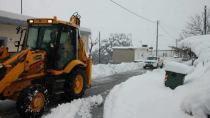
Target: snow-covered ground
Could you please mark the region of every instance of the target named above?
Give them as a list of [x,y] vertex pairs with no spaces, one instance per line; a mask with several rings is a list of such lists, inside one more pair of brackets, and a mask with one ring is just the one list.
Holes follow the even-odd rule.
[[130,71],[142,68],[143,66],[143,62],[134,63],[133,61],[133,63],[129,63],[113,64],[102,64],[94,65],[93,68],[93,79],[97,79],[101,77],[107,76],[119,73]]
[[164,79],[165,71],[163,70],[155,70],[152,72],[148,72],[145,74],[138,76],[133,77],[128,80],[125,82],[115,87],[114,88],[110,93],[106,99],[104,106],[104,118],[188,118],[189,116],[183,112],[182,111],[180,105],[181,102],[179,98],[178,100],[175,91],[174,91],[164,86]]
[[[194,66],[193,70],[189,71],[188,75],[185,78],[185,82],[183,86],[179,86],[174,91],[164,86],[164,79],[165,73],[164,69],[159,70],[155,70],[142,75],[133,77],[129,79],[125,82],[121,84],[114,87],[111,91],[106,99],[104,106],[104,118],[141,118],[178,118],[207,118],[207,114],[210,114],[210,78],[209,80],[210,74],[210,35],[204,36],[199,36],[188,38],[181,42],[180,45],[181,46],[187,47],[192,49],[198,57]],[[190,114],[194,116],[190,116]]]
[[42,117],[44,118],[92,118],[91,114],[90,112],[92,107],[95,107],[101,104],[102,104],[103,100],[102,96],[101,95],[97,95],[99,96],[96,96],[85,98],[75,100],[70,103],[66,103],[58,105],[57,107],[51,110],[51,113],[45,116]]

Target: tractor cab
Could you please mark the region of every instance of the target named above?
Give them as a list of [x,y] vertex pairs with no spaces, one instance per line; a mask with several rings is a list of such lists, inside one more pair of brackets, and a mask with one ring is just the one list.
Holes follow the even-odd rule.
[[78,29],[69,25],[67,25],[59,23],[54,24],[50,23],[46,24],[38,24],[31,22],[34,20],[29,20],[29,24],[24,41],[23,47],[34,50],[42,50],[46,51],[47,56],[46,57],[47,61],[46,62],[47,68],[52,69],[63,69],[66,64],[71,60],[75,60],[77,57],[77,48],[78,34]]

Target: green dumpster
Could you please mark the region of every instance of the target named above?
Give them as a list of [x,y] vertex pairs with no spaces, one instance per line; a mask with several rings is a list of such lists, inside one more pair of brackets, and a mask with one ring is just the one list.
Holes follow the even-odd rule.
[[177,62],[169,61],[165,61],[165,65],[164,63],[165,67],[164,68],[166,73],[165,78],[165,86],[167,87],[171,87],[169,88],[174,89],[178,86],[183,85],[185,76],[191,71],[193,67]]
[[165,80],[165,86],[167,87],[171,87],[169,88],[174,89],[178,86],[183,85],[184,81],[184,78],[186,74],[178,73],[170,71],[166,71]]

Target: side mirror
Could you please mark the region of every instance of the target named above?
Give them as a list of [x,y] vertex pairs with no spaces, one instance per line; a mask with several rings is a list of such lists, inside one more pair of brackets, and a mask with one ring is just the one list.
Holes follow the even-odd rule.
[[21,26],[18,26],[16,29],[17,33],[16,31],[16,34],[20,34],[19,33],[21,29]]
[[16,46],[14,47],[19,47],[20,43],[20,41],[15,41],[14,45]]

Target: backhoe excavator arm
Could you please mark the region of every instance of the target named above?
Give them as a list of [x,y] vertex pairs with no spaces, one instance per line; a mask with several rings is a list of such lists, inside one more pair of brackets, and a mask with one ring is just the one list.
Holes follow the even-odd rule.
[[15,56],[0,64],[2,66],[0,66],[1,68],[0,69],[6,69],[6,71],[5,76],[4,74],[2,78],[0,78],[0,93],[2,93],[4,89],[8,86],[13,82],[17,80],[22,73],[23,73],[25,68],[24,69],[25,65],[25,60],[24,60],[29,50],[25,50],[21,52]]

